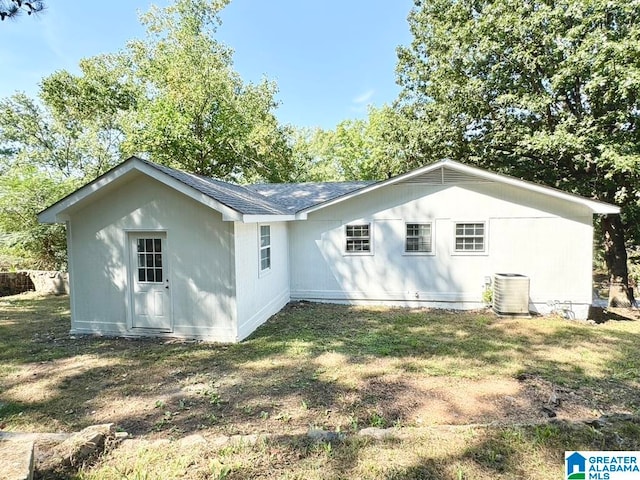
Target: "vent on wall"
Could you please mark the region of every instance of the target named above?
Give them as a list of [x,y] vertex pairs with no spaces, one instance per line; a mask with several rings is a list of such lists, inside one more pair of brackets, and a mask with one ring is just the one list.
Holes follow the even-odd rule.
[[521,274],[509,273],[497,273],[494,277],[493,308],[496,313],[500,315],[529,315],[529,288],[530,282],[529,278]]
[[483,178],[476,175],[460,172],[444,167],[442,167],[423,174],[412,177],[404,181],[403,183],[421,184],[430,185],[445,185],[467,183],[492,183],[492,181]]

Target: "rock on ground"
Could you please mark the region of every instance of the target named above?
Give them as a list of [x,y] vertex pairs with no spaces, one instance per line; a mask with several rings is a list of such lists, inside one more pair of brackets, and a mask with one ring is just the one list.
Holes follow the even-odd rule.
[[46,456],[38,461],[37,467],[37,471],[41,473],[52,472],[62,472],[71,468],[77,467],[102,451],[107,439],[114,438],[115,434],[115,428],[113,424],[102,424],[88,427],[81,431],[73,434],[67,439],[47,452]]
[[34,441],[13,440],[9,441],[0,441],[0,480],[31,480],[33,476],[34,464],[33,459]]

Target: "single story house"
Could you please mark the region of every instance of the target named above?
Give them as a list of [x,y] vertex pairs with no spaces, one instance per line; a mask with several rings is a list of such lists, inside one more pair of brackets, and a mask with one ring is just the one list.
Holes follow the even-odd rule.
[[483,307],[483,294],[497,272],[514,272],[530,278],[528,309],[547,313],[549,300],[568,301],[576,317],[586,317],[592,298],[593,214],[619,214],[619,207],[446,160],[383,181],[322,183],[238,185],[183,172],[133,157],[38,214],[40,223],[67,223],[72,320],[72,333],[132,336],[164,335],[227,342],[241,341],[291,300],[465,309]]

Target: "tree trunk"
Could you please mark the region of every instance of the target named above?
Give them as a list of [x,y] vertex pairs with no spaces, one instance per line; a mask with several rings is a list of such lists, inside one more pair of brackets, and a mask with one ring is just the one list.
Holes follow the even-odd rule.
[[630,307],[635,305],[633,289],[629,287],[628,275],[627,258],[624,235],[624,228],[619,215],[605,215],[602,220],[602,226],[604,242],[605,259],[610,277],[609,307]]

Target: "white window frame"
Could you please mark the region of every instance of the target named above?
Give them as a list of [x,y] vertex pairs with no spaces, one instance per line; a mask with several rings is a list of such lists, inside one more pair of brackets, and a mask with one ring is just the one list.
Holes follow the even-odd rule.
[[[373,255],[373,226],[372,222],[363,222],[361,223],[354,223],[345,225],[343,230],[344,238],[344,255]],[[360,240],[368,240],[368,250],[349,250],[349,240],[355,241]],[[355,227],[367,227],[368,231],[368,236],[348,235],[349,229]]]
[[[165,252],[166,248],[166,240],[159,236],[151,233],[145,236],[138,236],[136,239],[136,270],[135,275],[137,283],[153,285],[164,284],[166,280]],[[154,280],[149,280],[149,276],[150,270],[154,277]],[[147,249],[147,242],[151,241],[151,250]],[[145,241],[141,250],[140,248],[140,241]],[[141,272],[144,280],[139,279]],[[160,272],[160,280],[157,280],[158,274]],[[158,250],[158,244],[160,247]]]
[[[431,256],[435,255],[435,222],[431,221],[417,220],[415,221],[406,221],[404,225],[404,242],[403,253],[404,255],[413,256],[417,255],[420,256]],[[431,249],[428,251],[415,251],[407,250],[407,241],[409,237],[407,230],[409,225],[428,225],[430,228],[430,243]],[[418,236],[413,236],[410,238],[421,238]]]
[[[453,222],[453,242],[452,249],[453,255],[488,255],[488,222],[475,220],[458,220]],[[457,249],[457,241],[459,237],[457,231],[459,225],[483,225],[483,233],[482,237],[483,241],[483,250],[461,250]],[[480,237],[480,235],[463,235],[462,238],[475,238]]]
[[[258,224],[258,258],[259,270],[261,276],[271,271],[272,265],[272,258],[271,225],[265,224]],[[263,245],[263,233],[262,235],[263,228],[268,229],[268,243]],[[263,254],[267,254],[268,265],[265,267],[263,267]]]

